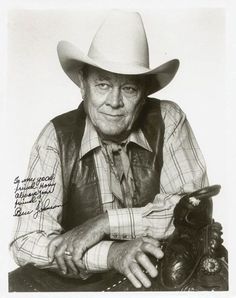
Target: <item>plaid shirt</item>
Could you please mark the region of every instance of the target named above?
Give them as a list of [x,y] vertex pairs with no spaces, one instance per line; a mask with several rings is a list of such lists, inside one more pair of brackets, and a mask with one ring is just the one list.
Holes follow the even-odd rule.
[[[121,208],[112,196],[109,183],[109,167],[103,154],[99,137],[91,122],[87,119],[79,153],[81,160],[87,152],[93,150],[102,198],[103,210],[108,212],[110,228],[110,241],[102,241],[87,251],[84,257],[84,261],[87,269],[94,272],[107,270],[107,257],[110,246],[115,239],[127,240],[146,235],[161,239],[167,238],[174,231],[173,220],[173,211],[182,194],[208,185],[205,163],[198,145],[184,113],[175,103],[168,101],[161,101],[161,111],[165,126],[165,130],[163,150],[163,166],[160,179],[160,189],[161,193],[156,195],[153,201],[143,207],[135,208]],[[18,217],[16,225],[15,236],[10,246],[17,264],[22,265],[32,263],[40,267],[57,267],[56,262],[50,265],[47,253],[48,244],[53,238],[63,232],[61,225],[62,208],[62,197],[63,193],[61,167],[56,132],[51,121],[42,131],[33,147],[30,158],[27,177],[55,176],[55,187],[53,192],[42,198],[50,200],[50,205],[58,205],[59,207],[42,212],[35,218],[30,214]],[[129,136],[128,142],[134,142],[147,150],[152,150],[149,145],[141,130]],[[27,212],[32,208],[31,204],[25,204],[23,211]]]

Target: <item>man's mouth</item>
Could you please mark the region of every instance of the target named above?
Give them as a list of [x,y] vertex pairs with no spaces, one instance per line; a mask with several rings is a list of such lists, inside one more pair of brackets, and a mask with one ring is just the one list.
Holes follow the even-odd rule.
[[120,118],[125,116],[122,114],[114,114],[102,113],[106,118],[115,119],[119,119]]

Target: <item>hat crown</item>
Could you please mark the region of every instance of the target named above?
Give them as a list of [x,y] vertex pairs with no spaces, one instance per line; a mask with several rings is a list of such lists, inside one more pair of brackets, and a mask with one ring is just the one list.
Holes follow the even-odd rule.
[[104,62],[119,63],[129,65],[134,65],[149,68],[149,53],[146,35],[143,23],[140,14],[136,12],[126,12],[117,10],[113,10],[108,16],[97,31],[94,37],[89,50],[88,55],[91,59],[95,59],[97,62],[104,63]]

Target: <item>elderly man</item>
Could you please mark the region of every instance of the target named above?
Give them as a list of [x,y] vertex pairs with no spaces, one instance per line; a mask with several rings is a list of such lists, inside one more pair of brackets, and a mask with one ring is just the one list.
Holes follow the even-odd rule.
[[94,37],[87,56],[69,42],[61,41],[58,46],[58,55],[62,67],[71,80],[79,86],[83,100],[78,109],[57,117],[48,123],[39,136],[32,150],[28,173],[28,177],[53,177],[53,188],[34,201],[37,213],[29,212],[33,205],[27,204],[23,207],[24,215],[18,217],[18,223],[14,239],[11,246],[16,262],[21,266],[31,263],[40,268],[54,270],[66,277],[77,278],[89,283],[91,277],[113,269],[126,276],[136,288],[151,286],[150,277],[154,277],[159,273],[149,258],[161,259],[163,255],[159,240],[166,239],[173,231],[173,211],[176,204],[184,194],[208,185],[203,157],[184,113],[174,102],[155,100],[147,96],[165,87],[172,80],[179,66],[178,60],[172,60],[153,69],[149,68],[148,46],[144,27],[140,15],[132,12],[112,11],[104,21]]

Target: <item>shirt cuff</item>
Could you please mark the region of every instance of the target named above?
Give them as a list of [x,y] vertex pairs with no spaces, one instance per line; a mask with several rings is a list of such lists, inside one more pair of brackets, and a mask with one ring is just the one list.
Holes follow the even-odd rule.
[[109,220],[110,230],[110,238],[116,240],[129,240],[137,238],[143,236],[150,236],[159,239],[164,239],[168,237],[174,230],[173,219],[173,213],[175,205],[179,201],[180,197],[179,195],[167,194],[158,194],[155,198],[153,203],[148,203],[146,206],[137,208],[126,208],[109,210],[107,211]]
[[140,236],[144,236],[143,217],[143,208],[142,207],[138,208],[130,208],[107,210],[109,220],[110,230],[110,237],[111,239],[128,240],[135,239],[135,238]]
[[85,254],[83,260],[84,258],[84,263],[87,271],[92,272],[98,272],[107,271],[108,269],[107,260],[108,254],[110,247],[113,242],[114,241],[101,241],[96,245],[89,249]]

